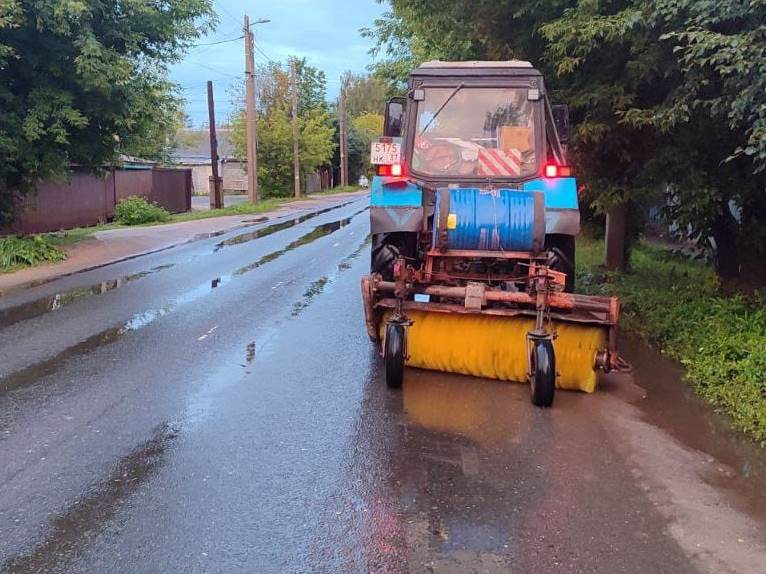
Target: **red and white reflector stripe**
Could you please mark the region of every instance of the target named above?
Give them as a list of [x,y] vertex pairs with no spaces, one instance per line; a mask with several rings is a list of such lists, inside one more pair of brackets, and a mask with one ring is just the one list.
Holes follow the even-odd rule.
[[478,151],[478,171],[480,175],[491,176],[517,176],[521,174],[521,165],[522,161],[521,154],[518,150],[512,149],[505,151],[498,149],[480,147]]

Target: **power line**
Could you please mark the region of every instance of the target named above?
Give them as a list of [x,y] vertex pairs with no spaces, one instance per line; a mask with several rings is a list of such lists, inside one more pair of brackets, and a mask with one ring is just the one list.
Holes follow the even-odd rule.
[[240,35],[239,37],[234,38],[224,39],[219,41],[208,43],[196,44],[192,47],[197,48],[195,47],[213,46],[226,43],[242,40],[244,37],[244,35]]
[[234,74],[220,70],[212,66],[199,62],[191,61],[186,59],[185,62],[194,65],[199,66],[217,73],[221,75],[226,76],[233,78],[237,78],[241,77],[237,74]]
[[[211,46],[219,45],[225,43],[237,41],[244,39],[244,34],[239,36],[231,38],[223,39],[218,41],[207,43],[199,43],[192,46],[192,48]],[[262,23],[257,21],[250,24],[250,27],[260,23]]]
[[213,3],[217,6],[228,16],[229,16],[236,25],[240,27],[241,23],[240,19],[234,16],[221,2],[217,1]]
[[256,44],[255,49],[264,57],[265,57],[268,62],[273,65],[280,66],[283,64],[274,60],[261,48],[257,45]]
[[200,84],[194,84],[188,85],[176,84],[183,90],[190,90],[200,88],[206,86],[206,83],[202,83]]

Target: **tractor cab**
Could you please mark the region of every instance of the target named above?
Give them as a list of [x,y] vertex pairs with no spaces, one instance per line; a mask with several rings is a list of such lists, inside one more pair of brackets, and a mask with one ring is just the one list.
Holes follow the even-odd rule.
[[562,142],[566,140],[568,125],[566,106],[551,107],[548,103],[542,75],[527,62],[435,62],[426,62],[413,72],[406,97],[393,99],[386,108],[385,136],[401,138],[401,164],[382,164],[379,174],[386,176],[406,170],[407,175],[433,186],[457,183],[483,186],[496,185],[516,187],[547,174],[550,178],[569,175]]
[[[372,182],[372,231],[379,256],[372,269],[385,273],[390,272],[395,251],[408,250],[408,256],[415,256],[412,236],[400,235],[432,229],[437,206],[436,197],[439,189],[472,189],[487,193],[508,190],[542,193],[535,217],[541,219],[534,230],[534,241],[497,243],[499,248],[511,246],[540,251],[548,247],[556,253],[556,268],[568,276],[567,290],[574,290],[574,238],[581,230],[576,181],[566,160],[566,143],[569,123],[567,105],[550,106],[542,74],[527,61],[485,62],[449,62],[433,61],[425,63],[412,72],[406,97],[392,99],[386,106],[384,137],[373,143],[371,159],[378,175]],[[519,194],[506,197],[519,199]]]

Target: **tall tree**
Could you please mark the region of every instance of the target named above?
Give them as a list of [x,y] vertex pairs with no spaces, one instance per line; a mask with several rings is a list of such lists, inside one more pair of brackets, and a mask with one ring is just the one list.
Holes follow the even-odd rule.
[[382,114],[390,94],[389,86],[379,77],[368,74],[363,74],[347,72],[341,77],[341,85],[345,95],[345,105],[346,111],[350,117],[354,118],[367,113]]
[[[289,77],[286,66],[274,62],[258,69],[259,96],[258,101],[259,114],[257,127],[258,137],[258,172],[259,184],[267,196],[287,196],[292,193],[293,171],[293,158]],[[326,101],[326,81],[324,72],[307,64],[305,59],[296,59],[296,72],[298,89],[299,131],[301,172],[305,175],[330,162],[335,149],[334,138],[335,133]],[[246,135],[244,113],[240,110],[234,114],[232,122],[232,139],[237,157],[244,158],[246,154]],[[236,101],[241,104],[242,98],[235,95]]]
[[[715,253],[718,270],[725,277],[766,284],[766,271],[761,263],[766,256],[766,124],[766,3],[761,0],[625,0],[606,3],[580,2],[557,19],[539,27],[563,84],[586,116],[577,129],[595,134],[589,145],[581,142],[578,158],[584,163],[590,161],[594,174],[598,174],[614,194],[623,196],[659,188],[666,192],[666,213],[695,239]],[[594,92],[587,93],[588,81],[595,78]],[[620,174],[609,170],[619,166]]]
[[14,195],[31,189],[38,178],[65,177],[72,163],[95,170],[116,160],[120,141],[129,147],[144,137],[157,137],[157,127],[171,124],[179,109],[179,101],[167,79],[167,66],[178,59],[192,42],[216,23],[211,0],[118,1],[84,0],[53,2],[34,0],[0,0],[0,192],[0,224],[10,218]]
[[370,147],[372,142],[383,134],[384,116],[378,113],[364,113],[352,118],[349,133],[349,182],[356,182],[363,175],[368,177],[372,175],[373,166],[370,162]]

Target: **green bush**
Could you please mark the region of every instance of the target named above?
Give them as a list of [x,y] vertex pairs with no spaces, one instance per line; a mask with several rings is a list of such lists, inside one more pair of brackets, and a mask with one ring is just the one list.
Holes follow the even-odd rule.
[[132,196],[118,202],[116,209],[116,221],[125,225],[136,225],[155,222],[164,222],[168,220],[170,216],[169,212],[162,207],[139,196]]
[[731,417],[735,426],[755,437],[762,445],[766,445],[766,299],[763,295],[727,294],[722,290],[718,277],[708,266],[674,254],[668,249],[642,244],[633,251],[629,273],[621,274],[605,274],[596,267],[603,254],[603,242],[583,239],[578,241],[578,288],[592,294],[616,294],[621,298],[623,309],[621,323],[627,330],[638,333],[685,366],[688,378],[702,397]]
[[0,270],[22,266],[31,266],[46,262],[56,262],[65,259],[65,254],[61,251],[47,238],[39,235],[24,237],[10,236],[0,237]]

